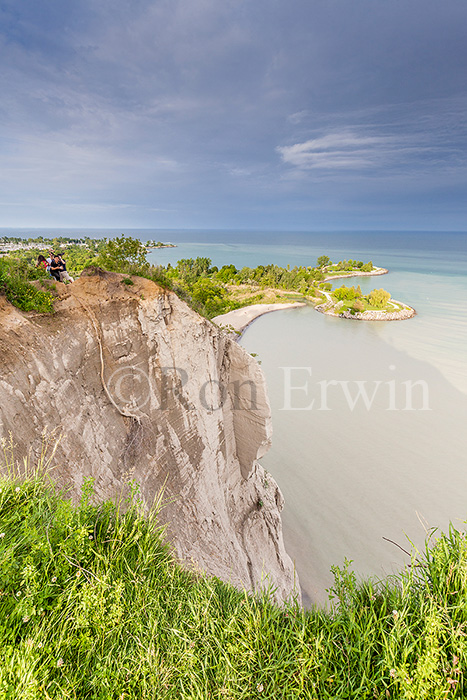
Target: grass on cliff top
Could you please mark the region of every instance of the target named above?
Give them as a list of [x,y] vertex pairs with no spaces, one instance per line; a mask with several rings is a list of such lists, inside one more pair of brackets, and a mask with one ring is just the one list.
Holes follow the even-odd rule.
[[144,516],[136,490],[122,508],[110,502],[97,506],[92,503],[92,485],[87,483],[77,506],[56,492],[45,476],[29,476],[20,480],[11,473],[0,482],[0,698],[128,700],[179,699],[329,698],[433,700],[466,696],[463,674],[467,658],[467,542],[463,533],[453,529],[441,537],[401,576],[382,583],[357,583],[349,569],[335,570],[334,601],[332,611],[305,611],[295,604],[280,608],[265,594],[253,597],[215,579],[187,572],[173,558],[157,522],[157,507]]

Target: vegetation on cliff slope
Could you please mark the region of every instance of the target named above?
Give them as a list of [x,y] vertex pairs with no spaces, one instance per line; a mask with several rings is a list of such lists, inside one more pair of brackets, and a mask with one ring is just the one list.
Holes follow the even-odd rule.
[[253,597],[218,580],[184,570],[173,557],[157,521],[157,507],[143,515],[136,488],[124,504],[93,505],[91,483],[84,486],[81,501],[76,506],[55,491],[44,475],[17,479],[11,470],[0,482],[0,698],[125,700],[196,699],[308,698],[321,700],[335,698],[433,700],[465,696],[463,672],[467,659],[467,542],[464,534],[454,529],[433,541],[430,548],[401,575],[380,583],[358,583],[348,567],[335,570],[332,610],[304,610],[294,603],[284,607],[276,606],[267,594]]
[[24,311],[36,311],[42,313],[49,313],[53,311],[53,297],[50,291],[38,289],[31,284],[32,280],[40,279],[46,277],[46,273],[32,265],[25,264],[13,258],[6,257],[0,259],[0,290],[13,305]]

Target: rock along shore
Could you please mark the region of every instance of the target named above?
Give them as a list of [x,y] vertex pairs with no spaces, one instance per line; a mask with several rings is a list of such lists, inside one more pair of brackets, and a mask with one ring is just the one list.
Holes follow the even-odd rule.
[[[415,309],[406,305],[400,310],[392,312],[379,311],[375,310],[352,314],[348,309],[341,313],[333,307],[330,308],[328,303],[316,306],[315,309],[321,313],[335,317],[355,320],[370,321],[397,321],[409,319],[416,315]],[[401,303],[391,299],[390,302]]]
[[342,278],[373,276],[388,274],[388,270],[384,268],[375,268],[371,271],[367,272],[359,271],[352,271],[344,273],[340,275],[329,275],[325,277],[323,281],[329,281],[337,279],[344,279]]

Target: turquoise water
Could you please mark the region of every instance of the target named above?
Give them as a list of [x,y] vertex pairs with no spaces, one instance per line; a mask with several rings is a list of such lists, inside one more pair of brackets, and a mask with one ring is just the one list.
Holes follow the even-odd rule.
[[[295,234],[291,242],[281,243],[275,236],[247,241],[179,241],[179,248],[153,254],[161,263],[198,255],[209,256],[217,266],[232,261],[237,267],[272,262],[283,265],[313,264],[319,254],[326,253],[334,260],[346,258],[370,259],[391,271],[385,277],[357,279],[365,291],[379,285],[390,290],[394,297],[416,308],[416,318],[402,322],[363,323],[326,317],[309,308],[277,312],[259,318],[248,328],[241,341],[247,350],[258,354],[267,380],[273,416],[274,435],[272,448],[261,462],[278,480],[286,500],[283,516],[285,545],[294,559],[307,603],[327,601],[326,589],[332,584],[331,566],[351,560],[358,574],[379,577],[392,573],[411,559],[385,537],[410,550],[410,541],[420,548],[432,527],[447,528],[451,521],[462,528],[467,515],[466,421],[467,417],[467,236],[459,234],[416,234],[343,234],[308,236]],[[361,398],[352,409],[359,381],[370,398],[377,387],[373,402],[368,409]],[[323,382],[338,382],[328,387],[325,407],[321,396]],[[415,383],[407,398],[407,382]]]
[[[324,602],[333,579],[329,568],[351,558],[359,575],[382,576],[398,569],[410,559],[386,537],[410,550],[408,539],[421,547],[431,527],[446,528],[450,521],[460,527],[467,518],[467,349],[467,235],[458,233],[334,233],[147,231],[132,230],[125,233],[177,243],[177,248],[154,251],[150,256],[152,262],[175,264],[179,258],[207,256],[218,266],[232,262],[238,267],[272,263],[314,265],[319,254],[328,254],[334,261],[346,258],[369,260],[391,271],[384,277],[357,279],[364,290],[382,286],[417,310],[417,317],[407,321],[366,323],[327,317],[308,307],[272,313],[261,317],[248,328],[241,341],[247,350],[258,354],[268,385],[274,425],[273,447],[261,462],[278,481],[286,500],[283,516],[285,544],[296,564],[306,602]],[[361,397],[353,406],[359,386],[367,393],[367,407]],[[86,232],[96,236],[116,235],[122,231]],[[61,235],[77,234],[69,229]]]
[[[173,232],[158,233],[162,240],[171,240],[179,246],[174,249],[163,249],[150,254],[151,261],[165,265],[169,262],[174,265],[181,258],[201,256],[210,257],[216,266],[232,263],[239,267],[271,263],[282,265],[314,265],[318,256],[326,252],[334,261],[346,258],[369,260],[390,270],[390,274],[380,278],[357,279],[364,291],[381,286],[390,290],[393,297],[409,304],[417,310],[418,316],[407,323],[391,323],[378,325],[377,331],[382,340],[418,359],[425,360],[441,371],[446,378],[457,388],[467,393],[467,371],[466,367],[467,325],[465,318],[467,303],[467,234],[400,233],[388,234],[378,233],[294,234],[273,233],[269,234],[221,232],[211,233]],[[190,240],[195,236],[211,240]],[[348,285],[354,281],[343,281]]]

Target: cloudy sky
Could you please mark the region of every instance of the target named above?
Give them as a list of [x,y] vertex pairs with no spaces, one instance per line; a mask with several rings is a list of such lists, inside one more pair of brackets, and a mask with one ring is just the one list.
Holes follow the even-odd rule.
[[3,0],[0,6],[0,226],[304,229],[396,229],[467,230],[466,114],[467,110],[467,4],[465,0],[72,0]]

